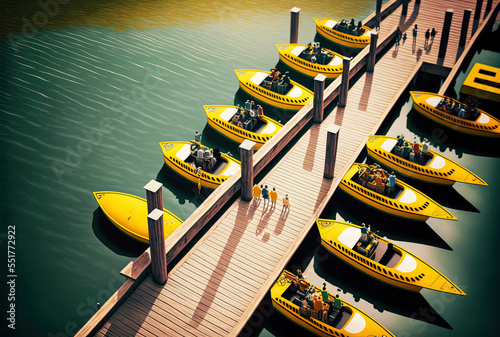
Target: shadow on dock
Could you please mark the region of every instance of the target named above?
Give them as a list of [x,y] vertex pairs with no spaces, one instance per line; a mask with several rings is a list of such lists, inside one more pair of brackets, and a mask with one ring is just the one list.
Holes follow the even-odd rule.
[[381,312],[388,311],[406,317],[418,320],[448,329],[453,330],[450,324],[434,310],[424,297],[423,295],[417,292],[412,292],[397,288],[376,280],[344,262],[332,255],[332,258],[325,260],[323,256],[329,253],[323,248],[317,252],[318,259],[315,255],[314,264],[314,272],[321,278],[325,280],[341,290],[345,294],[352,294],[356,303],[352,303],[355,305],[362,299],[373,304],[374,308]]
[[92,229],[94,234],[105,246],[118,255],[137,258],[137,257],[142,254],[147,247],[147,245],[137,241],[126,235],[113,225],[113,224],[105,215],[99,207],[93,212]]

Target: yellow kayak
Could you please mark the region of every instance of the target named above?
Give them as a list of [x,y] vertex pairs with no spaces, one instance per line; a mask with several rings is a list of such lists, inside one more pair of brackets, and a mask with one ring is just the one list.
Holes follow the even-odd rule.
[[314,17],[317,32],[326,38],[338,44],[353,48],[363,48],[369,44],[371,39],[371,28],[364,26],[359,27],[343,20],[339,21],[334,19],[323,17]]
[[[415,220],[424,221],[431,217],[452,220],[457,220],[457,218],[434,200],[411,186],[397,179],[394,187],[391,189],[384,180],[384,176],[388,177],[389,174],[378,166],[376,167],[358,163],[354,163],[343,178],[339,185],[342,190],[353,197],[370,206],[384,212],[401,217]],[[380,175],[380,179],[376,177]]]
[[315,51],[315,48],[307,45],[299,44],[278,44],[277,47],[279,54],[280,60],[297,71],[309,76],[314,77],[319,73],[323,74],[328,78],[332,79],[336,78],[342,74],[343,66],[343,56],[330,50],[325,48],[321,48]]
[[[457,182],[467,183],[487,186],[487,183],[478,176],[469,170],[443,155],[429,149],[426,153],[422,153],[422,145],[419,143],[420,153],[420,159],[415,159],[411,160],[412,156],[405,156],[403,151],[404,146],[398,144],[397,138],[379,135],[371,135],[366,144],[368,155],[385,166],[406,176],[416,179],[432,183],[447,185],[451,185]],[[409,145],[409,148],[413,148],[415,143],[404,140],[399,143]]]
[[355,306],[341,299],[334,296],[325,290],[323,291],[302,278],[299,279],[296,275],[284,270],[276,282],[270,290],[273,307],[288,319],[311,332],[321,337],[340,336],[358,337],[377,336],[395,337],[391,332],[367,314]]
[[[413,108],[426,117],[447,127],[463,133],[487,137],[500,137],[500,120],[485,112],[475,107],[468,106],[448,97],[432,93],[414,91],[410,91],[413,101]],[[459,115],[461,108],[465,108],[464,116]],[[451,104],[447,106],[445,100],[450,102]]]
[[[177,173],[188,180],[209,189],[215,189],[231,176],[240,170],[240,162],[216,149],[212,150],[195,141],[173,141],[171,142],[161,142],[159,143],[163,153],[165,164]],[[198,157],[200,149],[202,156]]]
[[[148,216],[146,199],[125,193],[109,191],[101,191],[97,192],[93,192],[94,196],[100,207],[109,220],[119,229],[124,233],[134,239],[144,243],[149,244],[149,239],[147,217]],[[164,238],[166,239],[184,222],[168,210],[164,209],[163,222],[164,220]]]
[[466,295],[463,291],[440,272],[424,261],[403,248],[375,234],[364,227],[348,223],[333,220],[317,219],[317,223],[323,246],[342,260],[372,277],[396,287],[417,292],[424,288],[460,295]]
[[[280,123],[266,116],[257,116],[256,111],[242,109],[239,111],[236,106],[224,105],[204,105],[204,109],[206,113],[209,125],[217,131],[232,140],[238,143],[242,143],[246,139],[253,140],[256,144],[254,148],[257,151],[267,141],[277,133],[283,127]],[[234,123],[235,114],[239,116],[238,120],[242,121],[241,127]],[[242,115],[240,111],[245,111]]]
[[272,81],[271,72],[257,70],[237,69],[235,71],[239,81],[240,87],[251,96],[265,103],[282,109],[298,111],[307,103],[313,100],[314,94],[310,90],[296,82],[289,79],[289,83],[279,80]]

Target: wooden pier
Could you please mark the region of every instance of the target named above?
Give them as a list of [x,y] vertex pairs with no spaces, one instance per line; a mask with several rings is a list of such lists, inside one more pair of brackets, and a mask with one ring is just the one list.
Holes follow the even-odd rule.
[[[164,286],[154,283],[148,271],[151,259],[148,250],[121,272],[129,278],[124,284],[80,331],[76,336],[237,336],[311,228],[333,194],[342,177],[362,150],[369,134],[375,133],[397,100],[422,66],[432,70],[444,67],[453,74],[458,54],[468,50],[471,31],[481,32],[483,22],[492,18],[483,5],[479,22],[472,20],[469,24],[465,47],[459,48],[462,17],[465,9],[475,8],[476,0],[411,1],[407,7],[400,5],[408,1],[391,0],[382,9],[377,51],[381,52],[388,44],[390,49],[376,62],[373,72],[365,72],[350,89],[345,108],[336,107],[321,123],[314,123],[310,128],[258,184],[264,184],[277,190],[281,199],[286,193],[291,197],[290,211],[283,211],[281,201],[274,207],[238,198],[209,230],[168,274],[168,281]],[[241,178],[238,173],[219,187],[165,243],[168,261],[172,260],[186,244],[232,196],[239,191]],[[263,146],[254,156],[253,174],[257,175],[313,117],[313,104],[310,103],[297,113],[276,136]],[[327,132],[333,123],[340,127],[333,179],[324,178]],[[454,10],[444,57],[438,58],[446,9]],[[368,57],[368,46],[351,61],[351,77],[364,70]],[[324,92],[325,105],[331,102],[339,95],[341,78],[332,83]],[[433,27],[439,32],[429,48],[424,49],[425,29]],[[397,49],[393,45],[398,25],[409,37]],[[412,29],[416,23],[419,29],[416,43],[412,45]],[[492,12],[498,13],[499,1],[493,1]],[[363,23],[375,18],[375,13]]]

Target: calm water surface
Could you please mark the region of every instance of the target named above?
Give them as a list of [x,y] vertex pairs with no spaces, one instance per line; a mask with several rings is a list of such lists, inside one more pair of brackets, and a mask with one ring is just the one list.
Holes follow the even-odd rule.
[[[237,146],[208,128],[202,105],[242,103],[248,98],[239,91],[233,68],[266,69],[279,65],[275,45],[289,40],[289,10],[295,6],[301,8],[299,43],[308,43],[315,38],[314,16],[363,19],[375,9],[374,1],[212,1],[71,1],[64,5],[43,8],[36,0],[3,2],[0,53],[1,57],[0,106],[0,201],[2,285],[6,283],[7,225],[16,227],[15,284],[16,331],[8,330],[4,319],[0,330],[16,336],[72,336],[96,310],[96,302],[103,303],[125,281],[118,272],[146,248],[123,235],[106,219],[92,196],[94,190],[115,190],[145,197],[143,187],[152,178],[164,183],[164,206],[184,220],[202,203],[207,193],[198,194],[195,186],[179,178],[164,166],[158,141],[192,139],[195,130],[203,131],[203,143],[237,155]],[[462,185],[443,190],[419,184],[428,194],[453,210],[459,222],[429,221],[424,224],[404,223],[368,210],[360,216],[355,202],[341,193],[335,194],[324,216],[379,225],[381,232],[428,261],[447,275],[467,292],[467,297],[453,297],[424,291],[416,295],[397,291],[373,281],[328,255],[318,246],[317,231],[312,230],[289,266],[302,266],[311,280],[327,281],[331,290],[342,289],[343,295],[395,332],[408,332],[407,336],[463,336],[471,332],[471,322],[481,322],[482,332],[488,331],[498,313],[494,281],[497,275],[494,219],[498,217],[497,201],[499,160],[498,151],[474,147],[453,134],[446,142],[432,141],[432,130],[437,127],[410,111],[411,101],[407,98],[381,132],[430,138],[433,145],[478,174],[491,185],[486,188]],[[298,331],[275,312],[252,329],[255,336],[285,336]],[[284,123],[293,115],[289,112],[267,109],[266,113]],[[422,78],[415,84],[422,88],[436,82],[434,78]],[[7,287],[2,286],[2,309],[8,307]],[[487,54],[500,67],[497,52],[484,51],[479,58]],[[308,85],[312,80],[291,73]]]

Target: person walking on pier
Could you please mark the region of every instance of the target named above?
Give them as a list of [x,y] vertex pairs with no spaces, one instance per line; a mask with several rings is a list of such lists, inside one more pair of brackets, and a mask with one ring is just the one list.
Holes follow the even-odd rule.
[[286,194],[285,197],[284,196],[282,200],[283,206],[282,212],[285,212],[283,211],[289,210],[290,206],[290,200],[288,196],[288,194]]
[[437,33],[435,29],[433,27],[432,30],[430,34],[431,40],[431,44],[432,44]]
[[425,37],[424,48],[428,47],[428,44],[430,36],[430,29],[427,29],[426,34],[425,32]]
[[[262,197],[264,201],[264,206],[266,205],[269,199],[269,192],[268,187],[266,184],[264,188],[262,188],[262,196]],[[260,186],[262,187],[262,185]]]
[[270,192],[271,205],[274,207],[276,206],[276,204],[278,197],[278,192],[277,194],[276,188],[273,188]]
[[262,190],[261,189],[258,185],[259,184],[255,184],[252,190],[253,192],[253,196],[256,201],[260,201],[261,194]]
[[418,34],[417,24],[415,24],[413,31],[413,43],[416,44],[417,32]]

